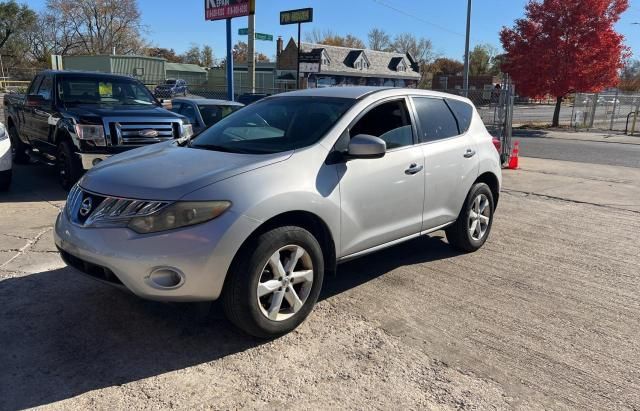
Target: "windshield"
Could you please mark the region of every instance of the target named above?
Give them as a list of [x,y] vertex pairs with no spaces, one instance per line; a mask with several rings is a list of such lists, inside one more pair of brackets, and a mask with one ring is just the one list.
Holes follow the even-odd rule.
[[257,154],[276,153],[302,148],[316,143],[356,101],[352,99],[316,97],[277,97],[260,101],[235,112],[212,126],[191,141],[190,147],[229,152]]
[[140,83],[132,79],[120,78],[79,77],[65,76],[58,82],[58,94],[62,103],[67,104],[89,104],[94,105],[101,104],[124,105],[152,105],[156,104],[154,99],[150,92]]
[[212,105],[198,105],[199,110],[206,127],[209,127],[216,123],[233,112],[238,110],[242,106]]

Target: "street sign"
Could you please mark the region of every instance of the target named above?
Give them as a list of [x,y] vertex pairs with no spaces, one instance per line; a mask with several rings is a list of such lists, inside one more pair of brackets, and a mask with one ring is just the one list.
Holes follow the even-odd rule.
[[[273,35],[269,34],[262,33],[258,33],[256,32],[254,36],[255,40],[273,41]],[[238,35],[248,35],[248,28],[240,28],[238,31]]]
[[273,41],[273,35],[269,34],[259,33],[255,33],[255,38],[256,40]]
[[299,69],[300,73],[316,73],[320,72],[320,64],[316,62],[302,62],[302,60],[299,64]]
[[251,15],[255,13],[255,0],[204,0],[205,14],[205,20],[218,20]]
[[313,21],[313,8],[303,8],[305,9],[300,9],[284,11],[280,12],[280,25],[294,24],[305,23]]

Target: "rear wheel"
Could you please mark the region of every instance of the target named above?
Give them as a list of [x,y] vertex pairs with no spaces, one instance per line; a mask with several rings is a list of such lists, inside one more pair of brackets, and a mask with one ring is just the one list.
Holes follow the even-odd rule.
[[57,155],[57,160],[56,164],[58,173],[59,182],[64,189],[69,190],[78,181],[82,174],[83,170],[79,161],[76,157],[71,142],[67,140],[63,140],[58,144]]
[[222,297],[223,306],[228,319],[236,326],[249,334],[261,338],[273,338],[284,334],[296,328],[309,315],[318,298],[322,285],[324,270],[322,250],[318,242],[312,234],[299,227],[287,226],[274,229],[259,236],[254,243],[240,251],[229,273]]
[[457,220],[454,224],[445,229],[446,235],[448,240],[451,245],[460,250],[466,252],[474,252],[481,248],[486,241],[490,233],[492,225],[494,209],[494,201],[492,193],[489,187],[484,183],[478,183],[472,187],[466,199],[465,203]]
[[19,164],[29,164],[28,146],[21,141],[18,135],[17,130],[13,124],[11,124],[8,129],[9,136],[11,144],[12,155],[12,159],[14,163]]

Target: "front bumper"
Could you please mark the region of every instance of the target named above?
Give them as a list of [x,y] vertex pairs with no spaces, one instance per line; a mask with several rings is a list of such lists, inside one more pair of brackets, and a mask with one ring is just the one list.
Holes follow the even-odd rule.
[[89,170],[100,162],[110,157],[110,154],[96,154],[80,153],[76,153],[81,161],[82,166],[84,170]]
[[[127,228],[87,228],[71,223],[64,210],[59,214],[55,225],[54,240],[64,259],[68,264],[93,277],[117,286],[123,286],[142,298],[161,301],[205,301],[218,299],[229,267],[242,242],[258,227],[258,222],[228,210],[218,218],[206,223],[160,233],[140,235]],[[184,276],[180,286],[165,288],[159,286],[151,280],[151,272],[169,267],[177,269]]]

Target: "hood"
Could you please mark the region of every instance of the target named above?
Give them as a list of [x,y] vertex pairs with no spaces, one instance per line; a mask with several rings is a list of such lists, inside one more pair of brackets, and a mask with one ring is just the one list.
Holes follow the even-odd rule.
[[290,157],[292,152],[262,155],[228,153],[177,146],[176,142],[166,142],[136,149],[114,156],[94,167],[80,180],[80,186],[87,190],[106,195],[137,199],[175,201],[187,194],[201,188],[232,176],[283,161]]
[[103,105],[98,104],[94,105],[88,105],[66,106],[67,113],[74,115],[80,119],[91,119],[109,117],[127,118],[132,117],[159,118],[182,118],[184,117],[158,106],[153,105],[143,106],[131,106]]

